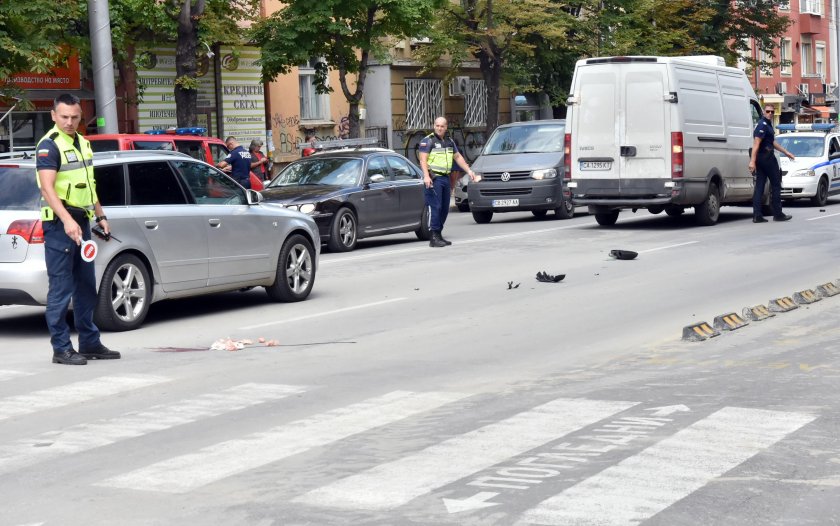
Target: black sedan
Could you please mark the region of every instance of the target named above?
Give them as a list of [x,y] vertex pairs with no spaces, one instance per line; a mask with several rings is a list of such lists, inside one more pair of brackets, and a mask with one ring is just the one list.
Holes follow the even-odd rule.
[[390,150],[378,148],[326,151],[298,160],[285,167],[261,192],[265,201],[281,203],[287,208],[294,209],[311,216],[318,226],[322,242],[332,251],[341,252],[353,250],[359,239],[403,232],[414,232],[420,240],[430,240],[429,211],[425,204],[422,171],[404,157]]

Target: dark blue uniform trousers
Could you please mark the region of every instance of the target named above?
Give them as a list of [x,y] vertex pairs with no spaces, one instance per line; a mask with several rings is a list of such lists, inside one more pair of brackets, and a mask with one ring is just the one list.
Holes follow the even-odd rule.
[[774,217],[778,217],[783,215],[781,198],[781,185],[782,177],[778,163],[773,153],[758,152],[756,163],[756,175],[753,199],[753,210],[754,216],[762,216],[762,201],[765,185],[769,180],[771,192],[771,206]]
[[425,202],[430,208],[430,231],[441,232],[449,212],[451,192],[451,185],[449,175],[437,175],[432,178],[432,188],[425,188]]
[[[71,299],[73,303],[75,327],[79,334],[79,348],[97,348],[100,344],[100,332],[93,321],[93,314],[97,299],[96,281],[94,263],[82,261],[80,248],[65,232],[62,220],[43,221],[45,241],[45,256],[49,282],[46,313],[46,320],[51,337],[51,342],[54,352],[62,352],[72,349],[69,327],[66,316]],[[90,225],[86,220],[81,223],[84,241],[91,238]]]

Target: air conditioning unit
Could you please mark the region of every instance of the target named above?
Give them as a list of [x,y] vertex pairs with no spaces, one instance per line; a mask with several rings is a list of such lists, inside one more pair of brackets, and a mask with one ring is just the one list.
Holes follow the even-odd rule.
[[786,82],[778,82],[776,85],[776,93],[780,95],[783,95],[787,93],[787,86]]
[[464,96],[468,93],[469,87],[469,80],[470,80],[468,76],[457,76],[450,82],[449,87],[449,96]]
[[828,94],[833,94],[836,88],[836,84],[834,83],[823,83],[822,86],[823,93]]
[[807,84],[799,84],[799,90],[802,95],[806,95],[806,97],[809,93],[809,85]]

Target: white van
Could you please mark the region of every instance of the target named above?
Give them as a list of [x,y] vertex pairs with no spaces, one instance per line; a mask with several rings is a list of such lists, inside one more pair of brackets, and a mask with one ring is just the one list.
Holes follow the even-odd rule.
[[681,215],[686,207],[694,207],[697,222],[703,226],[717,223],[721,204],[751,204],[754,182],[748,166],[753,130],[761,112],[757,98],[744,72],[736,68],[726,67],[722,58],[713,56],[667,57],[632,56],[583,59],[577,61],[569,97],[565,141],[565,186],[575,205],[587,205],[600,225],[614,225],[622,208],[647,209],[653,213],[665,212],[672,216]]

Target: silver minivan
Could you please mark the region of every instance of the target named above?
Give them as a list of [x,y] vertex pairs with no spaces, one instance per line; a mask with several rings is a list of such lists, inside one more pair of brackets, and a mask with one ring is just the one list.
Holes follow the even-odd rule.
[[468,185],[469,208],[476,223],[489,223],[496,212],[530,211],[537,218],[545,217],[552,210],[556,219],[568,219],[574,215],[574,207],[570,200],[563,197],[564,142],[565,120],[541,120],[508,124],[498,127],[491,136],[480,155],[472,165],[473,170],[480,176],[479,180]]

